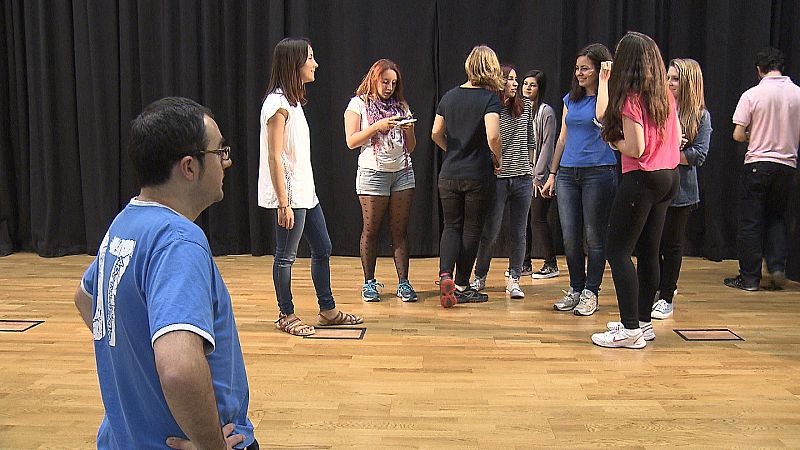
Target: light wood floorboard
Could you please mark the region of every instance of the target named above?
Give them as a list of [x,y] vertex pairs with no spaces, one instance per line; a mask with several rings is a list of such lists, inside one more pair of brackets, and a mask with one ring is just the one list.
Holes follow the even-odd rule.
[[[358,258],[332,258],[333,290],[341,309],[365,316],[367,331],[364,340],[307,340],[283,334],[274,328],[277,311],[271,273],[272,257],[228,256],[216,259],[232,294],[251,390],[250,415],[263,448],[493,448],[650,448],[678,446],[700,448],[800,448],[800,285],[790,282],[785,291],[748,293],[724,287],[721,280],[736,273],[736,261],[717,263],[695,258],[685,258],[674,319],[654,322],[657,339],[642,350],[604,349],[592,345],[588,337],[619,317],[612,280],[607,270],[600,299],[601,310],[590,318],[552,311],[552,303],[568,285],[564,260],[560,278],[524,281],[525,300],[508,300],[503,292],[505,260],[496,259],[490,272],[488,304],[460,305],[447,311],[440,307],[434,281],[439,259],[412,259],[411,280],[421,296],[420,302],[403,304],[393,296],[397,281],[391,259],[380,258],[377,277],[387,285],[381,303],[367,304],[360,300],[361,270]],[[43,324],[23,333],[0,332],[0,448],[91,448],[103,412],[95,370],[91,337],[74,308],[71,298],[90,256],[44,259],[26,253],[0,258],[0,320],[44,320]],[[317,311],[307,258],[294,265],[294,292],[299,316],[313,323]],[[672,331],[677,328],[729,328],[746,340],[730,342],[686,342]]]

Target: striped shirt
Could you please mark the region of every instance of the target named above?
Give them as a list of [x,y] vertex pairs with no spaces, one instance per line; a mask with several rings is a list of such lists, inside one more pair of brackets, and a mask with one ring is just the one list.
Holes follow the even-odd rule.
[[500,133],[502,144],[502,163],[500,172],[496,177],[505,178],[527,175],[533,175],[533,166],[531,160],[531,156],[535,141],[533,125],[532,103],[527,98],[523,98],[524,104],[524,109],[521,115],[515,118],[511,116],[509,108],[502,108],[500,116]]

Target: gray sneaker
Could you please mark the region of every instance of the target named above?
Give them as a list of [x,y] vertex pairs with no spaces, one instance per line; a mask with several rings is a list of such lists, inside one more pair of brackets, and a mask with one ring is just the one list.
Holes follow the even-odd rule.
[[598,299],[596,295],[588,289],[584,289],[580,295],[579,304],[574,308],[573,313],[576,315],[585,316],[589,316],[595,313],[598,309]]
[[519,285],[519,278],[510,277],[506,287],[506,291],[512,299],[520,299],[526,297]]
[[470,283],[470,287],[476,291],[480,291],[486,288],[486,276],[480,277],[476,275],[474,280]]
[[555,310],[562,311],[568,311],[572,310],[577,306],[580,301],[581,295],[579,292],[575,291],[570,287],[569,291],[562,290],[565,295],[562,299],[556,302],[553,306]]

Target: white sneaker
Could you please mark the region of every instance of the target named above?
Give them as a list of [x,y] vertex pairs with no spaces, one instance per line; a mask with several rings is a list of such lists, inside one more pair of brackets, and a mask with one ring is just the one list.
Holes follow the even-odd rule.
[[[640,320],[639,325],[641,330],[646,341],[651,341],[655,340],[656,336],[651,322],[641,322]],[[619,322],[612,321],[607,323],[607,328],[609,331],[615,329],[624,328],[623,323]]]
[[[660,290],[657,290],[654,297],[654,302],[657,302],[660,298],[661,297]],[[676,288],[673,292],[673,297],[677,296],[678,294],[678,289]]]
[[671,317],[673,313],[673,305],[667,302],[663,299],[659,299],[658,301],[654,303],[651,313],[652,318],[661,320],[666,319]]
[[519,285],[519,278],[509,277],[506,289],[506,291],[512,299],[520,299],[526,297]]
[[574,315],[587,316],[593,315],[599,308],[597,296],[591,291],[585,288],[580,295],[579,303],[578,304],[573,311]]
[[580,293],[574,290],[570,287],[569,291],[561,290],[565,295],[562,299],[556,302],[553,306],[555,310],[562,311],[568,311],[572,310],[577,306],[580,301]]
[[476,276],[474,280],[470,283],[470,287],[476,291],[480,291],[486,288],[486,276],[482,277],[480,277]]
[[593,334],[591,337],[592,342],[599,346],[610,348],[625,348],[640,349],[646,347],[646,342],[642,330],[639,328],[632,330],[625,329],[624,327],[620,327],[611,329],[605,332]]

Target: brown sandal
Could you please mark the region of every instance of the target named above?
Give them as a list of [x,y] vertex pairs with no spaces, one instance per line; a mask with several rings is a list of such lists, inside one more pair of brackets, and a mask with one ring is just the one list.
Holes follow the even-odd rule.
[[350,325],[354,325],[364,323],[362,318],[352,314],[344,313],[342,311],[338,311],[337,315],[333,318],[329,319],[325,317],[321,314],[318,315],[318,321],[317,326],[323,326]]
[[297,316],[290,320],[284,313],[280,313],[277,321],[275,322],[276,328],[291,335],[298,336],[309,336],[315,334],[315,330],[313,326],[308,325],[304,323]]

